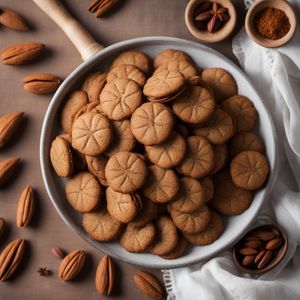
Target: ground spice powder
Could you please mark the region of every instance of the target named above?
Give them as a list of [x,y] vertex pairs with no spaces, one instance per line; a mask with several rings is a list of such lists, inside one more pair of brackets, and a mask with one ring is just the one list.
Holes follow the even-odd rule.
[[254,19],[254,25],[257,32],[262,36],[267,39],[276,40],[281,38],[287,34],[291,26],[288,18],[282,10],[274,8],[268,7],[259,12]]

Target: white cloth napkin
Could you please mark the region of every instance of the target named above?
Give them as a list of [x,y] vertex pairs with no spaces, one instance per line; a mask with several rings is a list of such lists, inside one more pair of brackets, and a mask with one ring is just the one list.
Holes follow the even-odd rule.
[[[279,223],[286,231],[289,237],[289,246],[287,254],[282,262],[270,272],[260,276],[251,276],[238,270],[232,260],[230,250],[221,253],[212,259],[192,267],[173,270],[162,270],[168,294],[168,299],[185,300],[194,300],[198,299],[209,300],[236,299],[247,300],[296,300],[300,299],[300,251],[299,247],[300,243],[300,112],[300,31],[298,30],[293,40],[287,45],[278,49],[267,49],[259,46],[249,39],[243,28],[233,41],[233,50],[241,66],[259,91],[263,100],[272,114],[278,136],[279,160],[279,169],[278,176],[271,195],[267,200],[255,226],[259,224],[267,223],[271,221]],[[294,6],[298,17],[300,16],[300,1],[296,0],[290,1]],[[250,5],[251,1],[247,0],[245,4]]]

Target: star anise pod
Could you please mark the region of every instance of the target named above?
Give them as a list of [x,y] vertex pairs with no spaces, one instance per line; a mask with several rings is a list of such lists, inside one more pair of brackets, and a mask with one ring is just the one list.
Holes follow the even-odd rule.
[[47,276],[51,275],[52,272],[45,267],[40,267],[37,272],[41,275],[39,276],[49,277]]

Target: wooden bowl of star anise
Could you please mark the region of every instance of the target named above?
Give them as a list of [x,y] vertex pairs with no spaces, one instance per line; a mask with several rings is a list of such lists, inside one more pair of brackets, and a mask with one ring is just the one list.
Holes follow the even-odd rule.
[[210,1],[202,0],[191,0],[188,4],[185,11],[185,21],[188,28],[192,35],[201,41],[208,43],[212,43],[219,42],[227,38],[231,34],[235,27],[237,18],[236,14],[236,10],[233,4],[230,0],[214,0]]

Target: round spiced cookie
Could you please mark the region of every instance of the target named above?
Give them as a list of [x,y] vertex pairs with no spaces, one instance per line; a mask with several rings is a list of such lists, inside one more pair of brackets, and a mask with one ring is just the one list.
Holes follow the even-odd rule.
[[205,205],[203,205],[196,210],[190,213],[186,213],[178,211],[174,209],[169,208],[169,212],[172,219],[177,228],[186,233],[191,233],[195,234],[201,232],[205,228],[209,221],[210,217],[210,212],[209,208]]
[[226,144],[222,144],[220,145],[214,145],[213,148],[215,161],[215,165],[214,169],[210,172],[211,175],[215,174],[221,170],[225,165],[227,161],[228,156],[228,152]]
[[215,109],[215,101],[213,95],[207,89],[200,86],[188,86],[172,103],[172,108],[176,116],[186,123],[195,124],[202,123],[206,121],[212,116]]
[[116,57],[112,63],[111,68],[114,68],[121,65],[132,65],[136,67],[145,74],[149,74],[152,68],[151,67],[151,61],[149,57],[144,53],[140,51],[130,50],[128,51],[123,52],[118,56]]
[[137,226],[134,224],[130,223],[128,224],[120,237],[120,243],[127,251],[135,253],[139,253],[145,251],[150,245],[153,241],[155,236],[155,228],[152,222],[149,223],[143,226]]
[[160,103],[153,103],[147,102],[140,106],[133,114],[131,118],[131,129],[132,133],[137,140],[141,143],[145,145],[152,145],[159,144],[167,139],[171,135],[174,124],[174,119],[171,111],[164,105]]
[[253,190],[257,189],[262,186],[265,182],[269,171],[269,165],[267,160],[265,156],[259,152],[255,151],[244,151],[235,156],[231,162],[230,167],[230,173],[233,181],[236,186],[248,190]]
[[83,84],[82,89],[86,92],[88,96],[89,102],[99,102],[99,97],[102,90],[106,83],[106,73],[96,72],[92,72],[94,73],[89,74],[84,83]]
[[108,147],[111,141],[112,136],[112,132],[110,124],[108,120],[101,114],[92,112],[89,112],[82,115],[74,121],[72,128],[72,147],[84,154],[94,156],[103,153]]
[[157,218],[159,205],[144,197],[143,199],[141,196],[142,202],[142,208],[134,219],[131,223],[135,225],[136,226],[143,226]]
[[86,160],[88,169],[99,181],[103,186],[108,186],[105,174],[105,167],[109,158],[102,154],[101,154],[97,156],[90,156],[86,155]]
[[192,61],[191,59],[185,52],[173,49],[168,49],[161,51],[154,59],[154,68],[156,69],[160,66],[170,61],[171,60],[181,61],[183,60],[187,61],[191,63]]
[[191,136],[187,138],[187,150],[184,158],[181,162],[177,167],[177,171],[185,176],[189,176],[194,178],[198,178],[206,175],[213,170],[215,164],[214,160],[214,156],[213,149],[211,145],[205,138],[198,136]]
[[148,170],[145,162],[141,155],[131,152],[123,151],[115,154],[109,159],[105,168],[105,173],[108,184],[116,191],[123,193],[130,193],[142,187],[146,179],[148,172]]
[[170,252],[164,255],[162,255],[160,256],[164,259],[169,259],[167,260],[174,259],[180,257],[184,254],[187,249],[189,244],[186,239],[181,235],[183,234],[179,234],[178,241],[176,247]]
[[76,113],[79,110],[87,104],[88,104],[88,97],[86,92],[78,90],[71,93],[69,97],[64,105],[62,109],[61,115],[61,119],[60,119],[63,130],[67,133],[71,133],[72,129],[72,125],[74,121]]
[[164,70],[151,76],[147,81],[143,89],[143,92],[150,102],[166,102],[171,100],[180,93],[182,92],[185,87],[185,80],[182,74],[178,71],[172,71]]
[[79,109],[75,115],[74,120],[78,119],[82,114],[92,111],[95,112],[102,114],[102,112],[96,111],[94,110],[98,108],[99,104],[99,102],[94,102],[96,101],[92,102],[91,102],[85,105]]
[[129,120],[124,120],[120,121],[111,121],[112,133],[113,137],[111,142],[108,148],[105,152],[106,155],[110,157],[118,152],[123,151],[131,151],[135,148],[136,141],[131,131],[131,127],[130,122]]
[[155,226],[155,238],[149,249],[150,253],[157,255],[165,255],[169,253],[176,247],[178,240],[178,235],[176,226],[174,224],[171,219],[167,216],[162,215],[157,218],[157,219],[154,224]]
[[234,119],[237,133],[238,132],[243,131],[249,131],[254,128],[257,118],[258,117],[257,112],[253,104],[247,97],[239,95],[235,95],[224,101],[221,104],[222,109],[226,111]]
[[221,68],[206,68],[208,69],[204,69],[201,75],[202,80],[212,88],[217,102],[220,102],[232,96],[237,94],[237,86],[235,81],[231,74],[227,71]]
[[144,73],[138,69],[138,68],[133,65],[123,64],[124,65],[119,65],[109,71],[107,75],[106,81],[109,82],[113,81],[116,79],[120,79],[124,78],[132,80],[136,82],[142,88],[145,84],[147,79]]
[[114,191],[111,187],[107,187],[106,192],[107,210],[112,217],[119,222],[124,223],[128,223],[132,221],[140,210],[142,206],[141,199],[139,195],[134,193],[129,194],[125,194]]
[[107,211],[105,206],[96,212],[87,213],[83,214],[82,224],[85,231],[89,234],[92,239],[99,241],[107,242],[115,239],[120,233],[122,229],[122,223],[117,221],[113,219]]
[[100,202],[101,194],[101,189],[100,185],[97,180],[93,175],[88,172],[80,172],[68,181],[65,190],[66,197],[69,203],[76,211],[81,212],[90,212],[97,208]]
[[103,113],[111,120],[119,121],[130,117],[135,110],[141,105],[143,96],[142,91],[139,85],[135,81],[125,78],[120,79],[116,79],[113,81],[107,83],[104,87],[100,95],[100,102]]
[[164,142],[158,145],[146,146],[145,149],[147,157],[151,162],[157,165],[162,168],[171,168],[177,166],[183,159],[186,152],[186,148],[187,148],[185,140],[181,135],[174,131],[173,132],[170,137]]
[[224,225],[222,219],[219,214],[212,210],[210,213],[210,220],[208,224],[202,232],[195,234],[183,233],[184,237],[188,240],[187,241],[193,245],[200,246],[208,245],[211,244],[219,238],[222,234],[224,230]]
[[217,107],[214,113],[209,121],[201,126],[193,129],[195,135],[202,136],[206,138],[213,144],[218,145],[226,143],[235,133],[235,129],[234,122],[231,116],[223,110]]
[[252,202],[253,196],[251,191],[246,190],[236,187],[231,178],[230,173],[226,170],[214,175],[214,184],[215,188],[214,195],[213,199],[210,201],[210,205],[216,209],[220,213],[224,215],[238,215],[242,213],[247,209],[248,209]]
[[230,155],[232,158],[234,157],[241,152],[250,150],[257,151],[263,154],[264,152],[264,145],[262,141],[255,133],[251,132],[237,132],[230,141],[229,144],[229,149]]
[[196,210],[200,207],[205,204],[205,191],[201,183],[195,179],[188,177],[182,177],[179,181],[179,191],[173,200],[173,201],[168,204],[168,209],[175,210],[186,213],[192,212]]
[[53,168],[58,176],[67,177],[72,175],[73,173],[74,167],[74,163],[71,145],[70,144],[67,140],[59,136],[58,135],[52,142],[50,150],[50,158]]
[[204,187],[205,197],[205,201],[206,203],[210,201],[211,201],[212,197],[213,199],[214,193],[214,185],[213,180],[209,177],[207,176],[200,179],[200,184],[201,182],[203,189]]
[[171,169],[164,169],[155,165],[151,165],[153,166],[148,166],[149,173],[146,179],[146,182],[142,190],[143,195],[149,199],[154,202],[163,203],[168,202],[174,198],[177,193],[179,189],[179,182],[175,172]]

